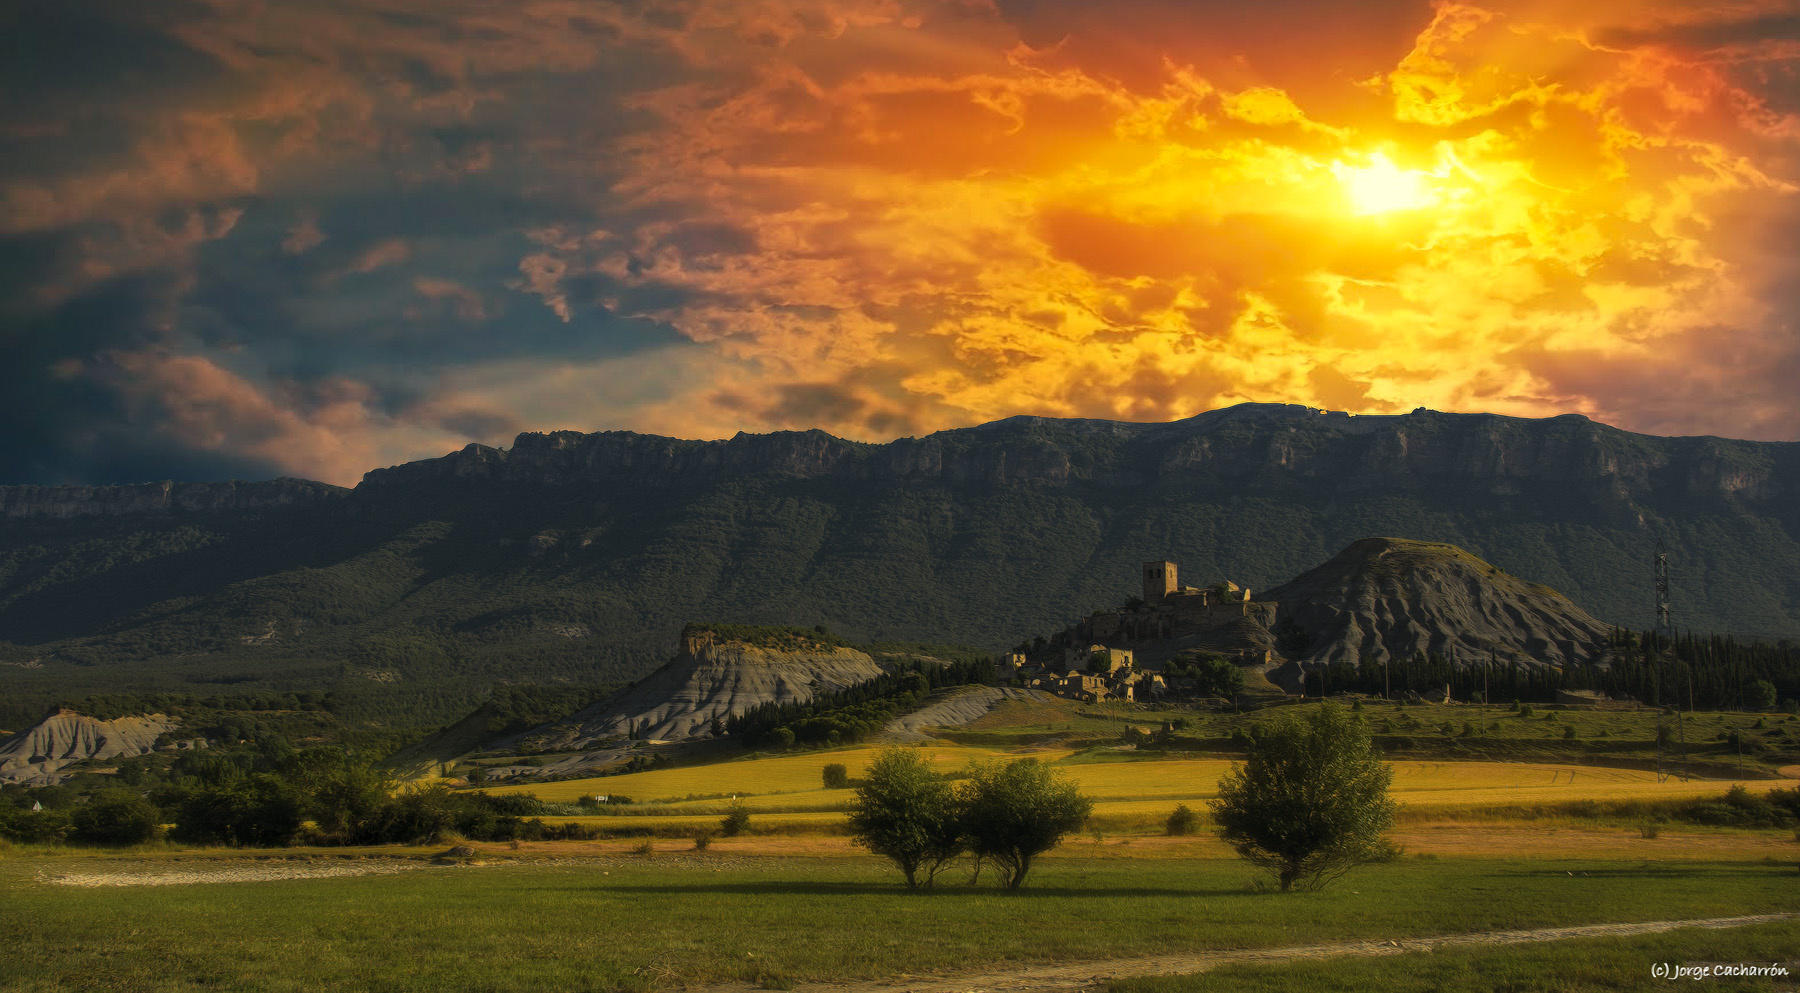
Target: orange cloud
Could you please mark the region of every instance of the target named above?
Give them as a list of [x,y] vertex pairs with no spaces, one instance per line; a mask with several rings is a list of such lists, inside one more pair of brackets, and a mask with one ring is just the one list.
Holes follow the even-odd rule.
[[[754,426],[823,425],[866,438],[892,433],[897,409],[910,427],[936,428],[1022,412],[1167,419],[1247,398],[1393,412],[1421,405],[1544,415],[1570,409],[1650,427],[1632,382],[1571,375],[1595,364],[1681,376],[1685,358],[1721,336],[1769,333],[1769,267],[1793,264],[1746,247],[1792,212],[1798,174],[1766,151],[1776,118],[1718,68],[1657,45],[1611,46],[1525,10],[1440,2],[1407,51],[1382,75],[1342,84],[1366,95],[1317,110],[1281,87],[1213,82],[1171,54],[1157,86],[1133,88],[950,18],[845,27],[824,43],[760,54],[736,84],[670,86],[639,100],[663,125],[632,140],[630,170],[615,189],[666,219],[619,231],[610,241],[548,246],[524,264],[534,291],[564,308],[569,277],[595,274],[622,288],[622,311],[662,321],[764,375],[764,394],[797,400],[748,403],[742,390],[701,395]],[[1689,399],[1682,423],[1767,435],[1794,432],[1794,405],[1739,410]],[[730,65],[731,45],[695,56],[709,66]],[[701,237],[691,217],[735,238]],[[850,69],[872,50],[880,69]]]

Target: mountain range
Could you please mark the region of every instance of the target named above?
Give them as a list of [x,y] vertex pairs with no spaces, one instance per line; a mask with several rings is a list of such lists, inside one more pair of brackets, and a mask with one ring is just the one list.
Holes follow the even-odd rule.
[[1635,435],[1573,415],[1542,419],[1421,411],[1395,416],[1357,416],[1282,405],[1241,405],[1166,424],[1020,417],[876,445],[808,430],[695,442],[625,432],[521,434],[509,450],[472,445],[448,456],[372,471],[352,490],[306,481],[0,487],[0,695],[23,699],[152,688],[319,687],[436,720],[467,709],[493,681],[625,682],[657,667],[690,620],[817,625],[862,642],[927,641],[999,649],[1056,628],[1135,589],[1140,561],[1171,559],[1194,581],[1226,577],[1259,589],[1297,574],[1368,534],[1456,544],[1505,571],[1548,585],[1605,623],[1642,627],[1653,622],[1652,557],[1659,545],[1669,553],[1678,626],[1769,639],[1800,637],[1800,444]]

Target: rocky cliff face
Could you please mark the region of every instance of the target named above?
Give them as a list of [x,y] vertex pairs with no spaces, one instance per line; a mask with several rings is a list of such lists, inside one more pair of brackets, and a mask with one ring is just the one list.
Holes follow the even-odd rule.
[[343,497],[349,490],[314,481],[287,478],[258,482],[182,483],[166,482],[119,486],[0,486],[0,518],[55,518],[157,516],[180,512],[205,514],[320,505]]
[[131,716],[103,721],[64,709],[48,717],[40,723],[0,744],[0,781],[35,786],[52,785],[66,778],[62,770],[78,762],[136,756],[151,752],[159,735],[177,728],[176,722],[162,714]]
[[1456,546],[1388,538],[1357,540],[1330,561],[1259,597],[1279,603],[1280,627],[1292,625],[1304,634],[1306,650],[1294,653],[1295,660],[1313,664],[1338,662],[1377,664],[1437,654],[1464,665],[1488,662],[1560,666],[1599,660],[1605,657],[1610,629],[1554,589],[1515,578]]
[[533,741],[552,748],[582,748],[631,735],[641,739],[676,741],[709,736],[712,724],[768,703],[802,703],[817,695],[858,685],[882,674],[883,670],[868,654],[849,647],[824,645],[779,648],[700,635],[687,638],[679,655],[620,696],[579,713],[559,727],[532,733]]
[[1800,497],[1800,445],[1634,435],[1573,415],[1542,420],[1423,411],[1397,416],[1358,416],[1294,406],[1247,404],[1164,425],[1022,417],[878,445],[848,441],[817,431],[739,435],[727,441],[687,441],[625,432],[521,434],[510,451],[475,445],[443,457],[370,472],[358,490],[359,496],[376,497],[425,487],[477,483],[546,486],[579,484],[672,487],[753,475],[873,482],[935,481],[961,485],[1145,485],[1198,472],[1244,484],[1329,480],[1347,492],[1413,490],[1475,485],[1495,494],[1518,495],[1552,486],[1623,503],[1665,497],[1739,500],[1767,504]]

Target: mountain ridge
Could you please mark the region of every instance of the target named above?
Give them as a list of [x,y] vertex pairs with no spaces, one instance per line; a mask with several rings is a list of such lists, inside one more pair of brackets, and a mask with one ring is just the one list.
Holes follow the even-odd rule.
[[1673,561],[1678,625],[1765,639],[1800,637],[1800,444],[1634,435],[1573,415],[1539,419],[1427,412],[1365,416],[1256,404],[1159,424],[1022,417],[881,444],[845,441],[815,429],[700,442],[621,432],[524,433],[510,450],[470,446],[440,458],[372,471],[351,491],[298,481],[164,489],[0,490],[0,690],[42,707],[48,694],[206,684],[336,689],[343,698],[409,694],[444,720],[473,706],[496,680],[587,683],[637,679],[666,658],[688,618],[828,627],[860,641],[934,641],[1002,648],[1120,598],[1147,559],[1178,559],[1191,574],[1228,576],[1260,589],[1290,578],[1364,535],[1391,534],[1458,545],[1504,569],[1560,588],[1606,624],[1652,624],[1650,556],[1660,540]]

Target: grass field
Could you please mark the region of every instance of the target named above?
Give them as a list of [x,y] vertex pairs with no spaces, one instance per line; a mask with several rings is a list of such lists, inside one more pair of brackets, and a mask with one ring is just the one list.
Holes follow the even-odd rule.
[[[1367,868],[1320,893],[1274,894],[1252,890],[1249,870],[1235,861],[1204,858],[1048,857],[1019,893],[957,885],[932,893],[906,893],[886,865],[871,857],[774,858],[711,853],[514,862],[482,867],[423,868],[394,875],[94,889],[55,885],[56,876],[172,865],[177,860],[21,855],[0,859],[0,931],[9,937],[0,990],[211,990],[290,991],[355,988],[378,991],[644,990],[686,983],[749,981],[777,988],[796,981],[890,976],[902,972],[961,970],[982,964],[1086,960],[1116,956],[1648,919],[1724,916],[1796,910],[1794,867],[1760,862],[1649,863],[1627,860],[1486,859],[1408,860]],[[1714,954],[1730,958],[1733,936],[1719,932]]]
[[[1800,923],[1786,922],[1751,926],[1726,932],[1692,929],[1632,938],[1578,939],[1539,946],[1517,946],[1494,949],[1450,949],[1377,958],[1357,958],[1258,966],[1228,965],[1198,975],[1120,980],[1108,984],[1109,993],[1356,993],[1378,989],[1387,993],[1436,993],[1447,989],[1466,993],[1514,993],[1521,990],[1552,989],[1562,993],[1603,993],[1668,988],[1679,984],[1652,977],[1653,964],[1717,962],[1723,959],[1750,963],[1793,962],[1800,954]],[[1794,988],[1793,980],[1725,979],[1686,982],[1682,985],[1732,993]]]
[[[1546,760],[1654,761],[1657,724],[1677,720],[1653,709],[1604,711],[1534,705],[1528,714],[1500,704],[1398,704],[1372,699],[1363,701],[1361,715],[1393,753]],[[943,732],[948,739],[977,747],[1003,747],[1033,743],[1089,744],[1116,741],[1128,727],[1154,727],[1168,720],[1182,723],[1177,737],[1197,747],[1224,748],[1232,734],[1314,706],[1305,704],[1241,713],[1190,708],[1140,709],[1130,704],[1085,704],[1057,699],[1003,704],[969,726]],[[1712,711],[1683,715],[1679,721],[1682,749],[1690,760],[1711,767],[1740,767],[1752,775],[1768,774],[1800,753],[1800,715]],[[1742,749],[1727,742],[1726,735],[1734,731],[1761,744]]]

